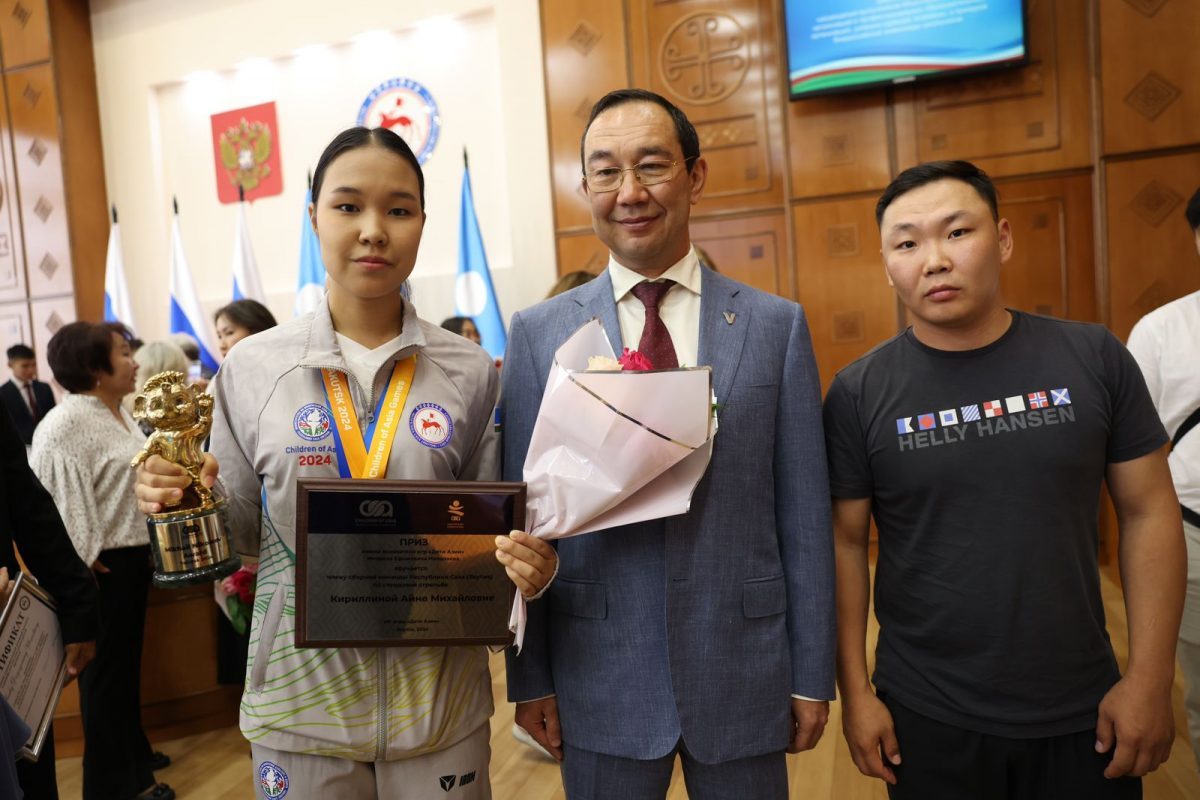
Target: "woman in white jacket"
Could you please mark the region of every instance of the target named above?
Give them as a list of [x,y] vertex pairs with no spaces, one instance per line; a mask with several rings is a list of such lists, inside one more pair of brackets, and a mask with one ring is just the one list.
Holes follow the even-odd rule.
[[[211,485],[218,467],[230,502],[230,526],[241,553],[260,556],[247,679],[241,710],[241,729],[252,744],[259,797],[296,799],[446,796],[444,777],[455,775],[454,798],[488,798],[489,726],[492,698],[486,651],[480,647],[295,649],[295,488],[298,477],[356,477],[333,431],[330,386],[346,385],[355,416],[366,430],[374,423],[380,396],[399,397],[396,377],[413,368],[387,463],[386,479],[489,480],[498,478],[498,436],[492,423],[499,377],[485,350],[420,318],[398,291],[414,267],[424,222],[424,182],[419,163],[404,141],[386,129],[345,130],[327,147],[314,171],[310,215],[328,274],[326,302],[310,314],[248,338],[232,349],[213,382],[216,410],[205,479]],[[516,531],[497,541],[497,556],[524,595],[535,595],[550,581],[557,561],[552,547]],[[152,514],[177,497],[186,481],[172,464],[152,458],[139,473],[138,495],[143,510]],[[431,412],[439,425],[432,434],[422,423]]]

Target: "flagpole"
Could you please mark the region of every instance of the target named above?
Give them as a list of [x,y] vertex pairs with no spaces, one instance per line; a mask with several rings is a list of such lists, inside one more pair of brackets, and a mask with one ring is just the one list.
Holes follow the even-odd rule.
[[211,327],[205,318],[193,278],[184,254],[177,198],[173,196],[172,203],[174,214],[171,237],[170,260],[170,329],[172,333],[181,332],[189,334],[197,343],[200,349],[201,361],[211,370],[215,372],[219,364],[217,357],[218,352]]

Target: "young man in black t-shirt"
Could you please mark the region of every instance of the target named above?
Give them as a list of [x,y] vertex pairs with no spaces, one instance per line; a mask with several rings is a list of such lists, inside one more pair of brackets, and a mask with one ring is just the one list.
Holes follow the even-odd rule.
[[[1140,778],[1167,758],[1174,733],[1170,694],[1174,670],[1173,649],[1182,607],[1185,557],[1180,518],[1166,461],[1166,437],[1136,364],[1122,345],[1102,326],[1056,320],[1007,310],[999,294],[1000,270],[1014,249],[1010,224],[998,216],[995,189],[985,174],[967,162],[934,162],[901,173],[876,205],[887,278],[910,313],[914,325],[841,371],[827,392],[825,415],[837,548],[839,672],[845,734],[858,769],[888,782],[891,798],[1047,799],[1141,797]],[[1105,628],[1097,559],[1097,517],[1101,484],[1106,481],[1118,513],[1130,642],[1129,668],[1121,678]],[[868,541],[871,514],[880,530],[875,600],[880,630],[875,674],[868,678],[864,645],[869,592]]]

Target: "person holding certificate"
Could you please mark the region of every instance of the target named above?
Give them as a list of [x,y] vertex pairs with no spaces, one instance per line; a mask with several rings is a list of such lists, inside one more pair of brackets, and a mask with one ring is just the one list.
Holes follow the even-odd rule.
[[[97,631],[97,587],[90,571],[77,554],[52,498],[30,469],[23,440],[8,415],[0,414],[0,566],[14,581],[20,568],[14,546],[19,547],[23,559],[55,601],[68,664],[68,679],[77,678],[94,656]],[[20,761],[16,768],[22,789],[29,798],[57,799],[53,729],[46,738],[37,762]]]
[[[498,437],[492,421],[500,381],[489,356],[475,344],[421,319],[399,290],[414,266],[425,220],[423,175],[417,159],[403,139],[385,129],[352,128],[338,135],[324,151],[313,174],[310,217],[328,273],[327,298],[315,311],[246,340],[231,351],[212,383],[216,406],[204,481],[211,486],[219,469],[230,507],[229,528],[240,552],[260,558],[241,729],[252,744],[255,782],[264,796],[362,798],[442,795],[451,777],[456,798],[489,798],[489,719],[493,706],[486,651],[482,647],[296,648],[296,511],[298,478],[382,478],[386,479],[488,481],[498,478]],[[551,580],[557,561],[552,546],[516,532],[497,543],[498,558],[523,594],[535,595]],[[153,456],[141,468],[137,490],[143,511],[155,513],[180,496],[187,479],[175,466]]]

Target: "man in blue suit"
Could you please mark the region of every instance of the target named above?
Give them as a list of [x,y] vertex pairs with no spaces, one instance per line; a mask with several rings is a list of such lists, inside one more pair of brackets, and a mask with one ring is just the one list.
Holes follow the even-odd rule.
[[702,196],[707,172],[694,128],[681,111],[657,94],[635,89],[614,91],[595,104],[582,141],[583,190],[590,203],[596,235],[612,251],[608,267],[596,280],[513,316],[502,378],[505,419],[504,478],[518,481],[555,349],[593,316],[601,320],[617,353],[626,345],[652,357],[655,366],[711,365],[720,425],[707,474],[696,489],[688,514],[559,540],[560,574],[542,599],[531,602],[523,652],[508,652],[509,699],[517,703],[516,721],[562,762],[566,794],[571,800],[664,798],[678,755],[691,798],[787,798],[786,753],[810,749],[822,734],[834,688],[834,596],[832,538],[817,372],[802,308],[724,277],[699,264],[688,233],[689,208]]

